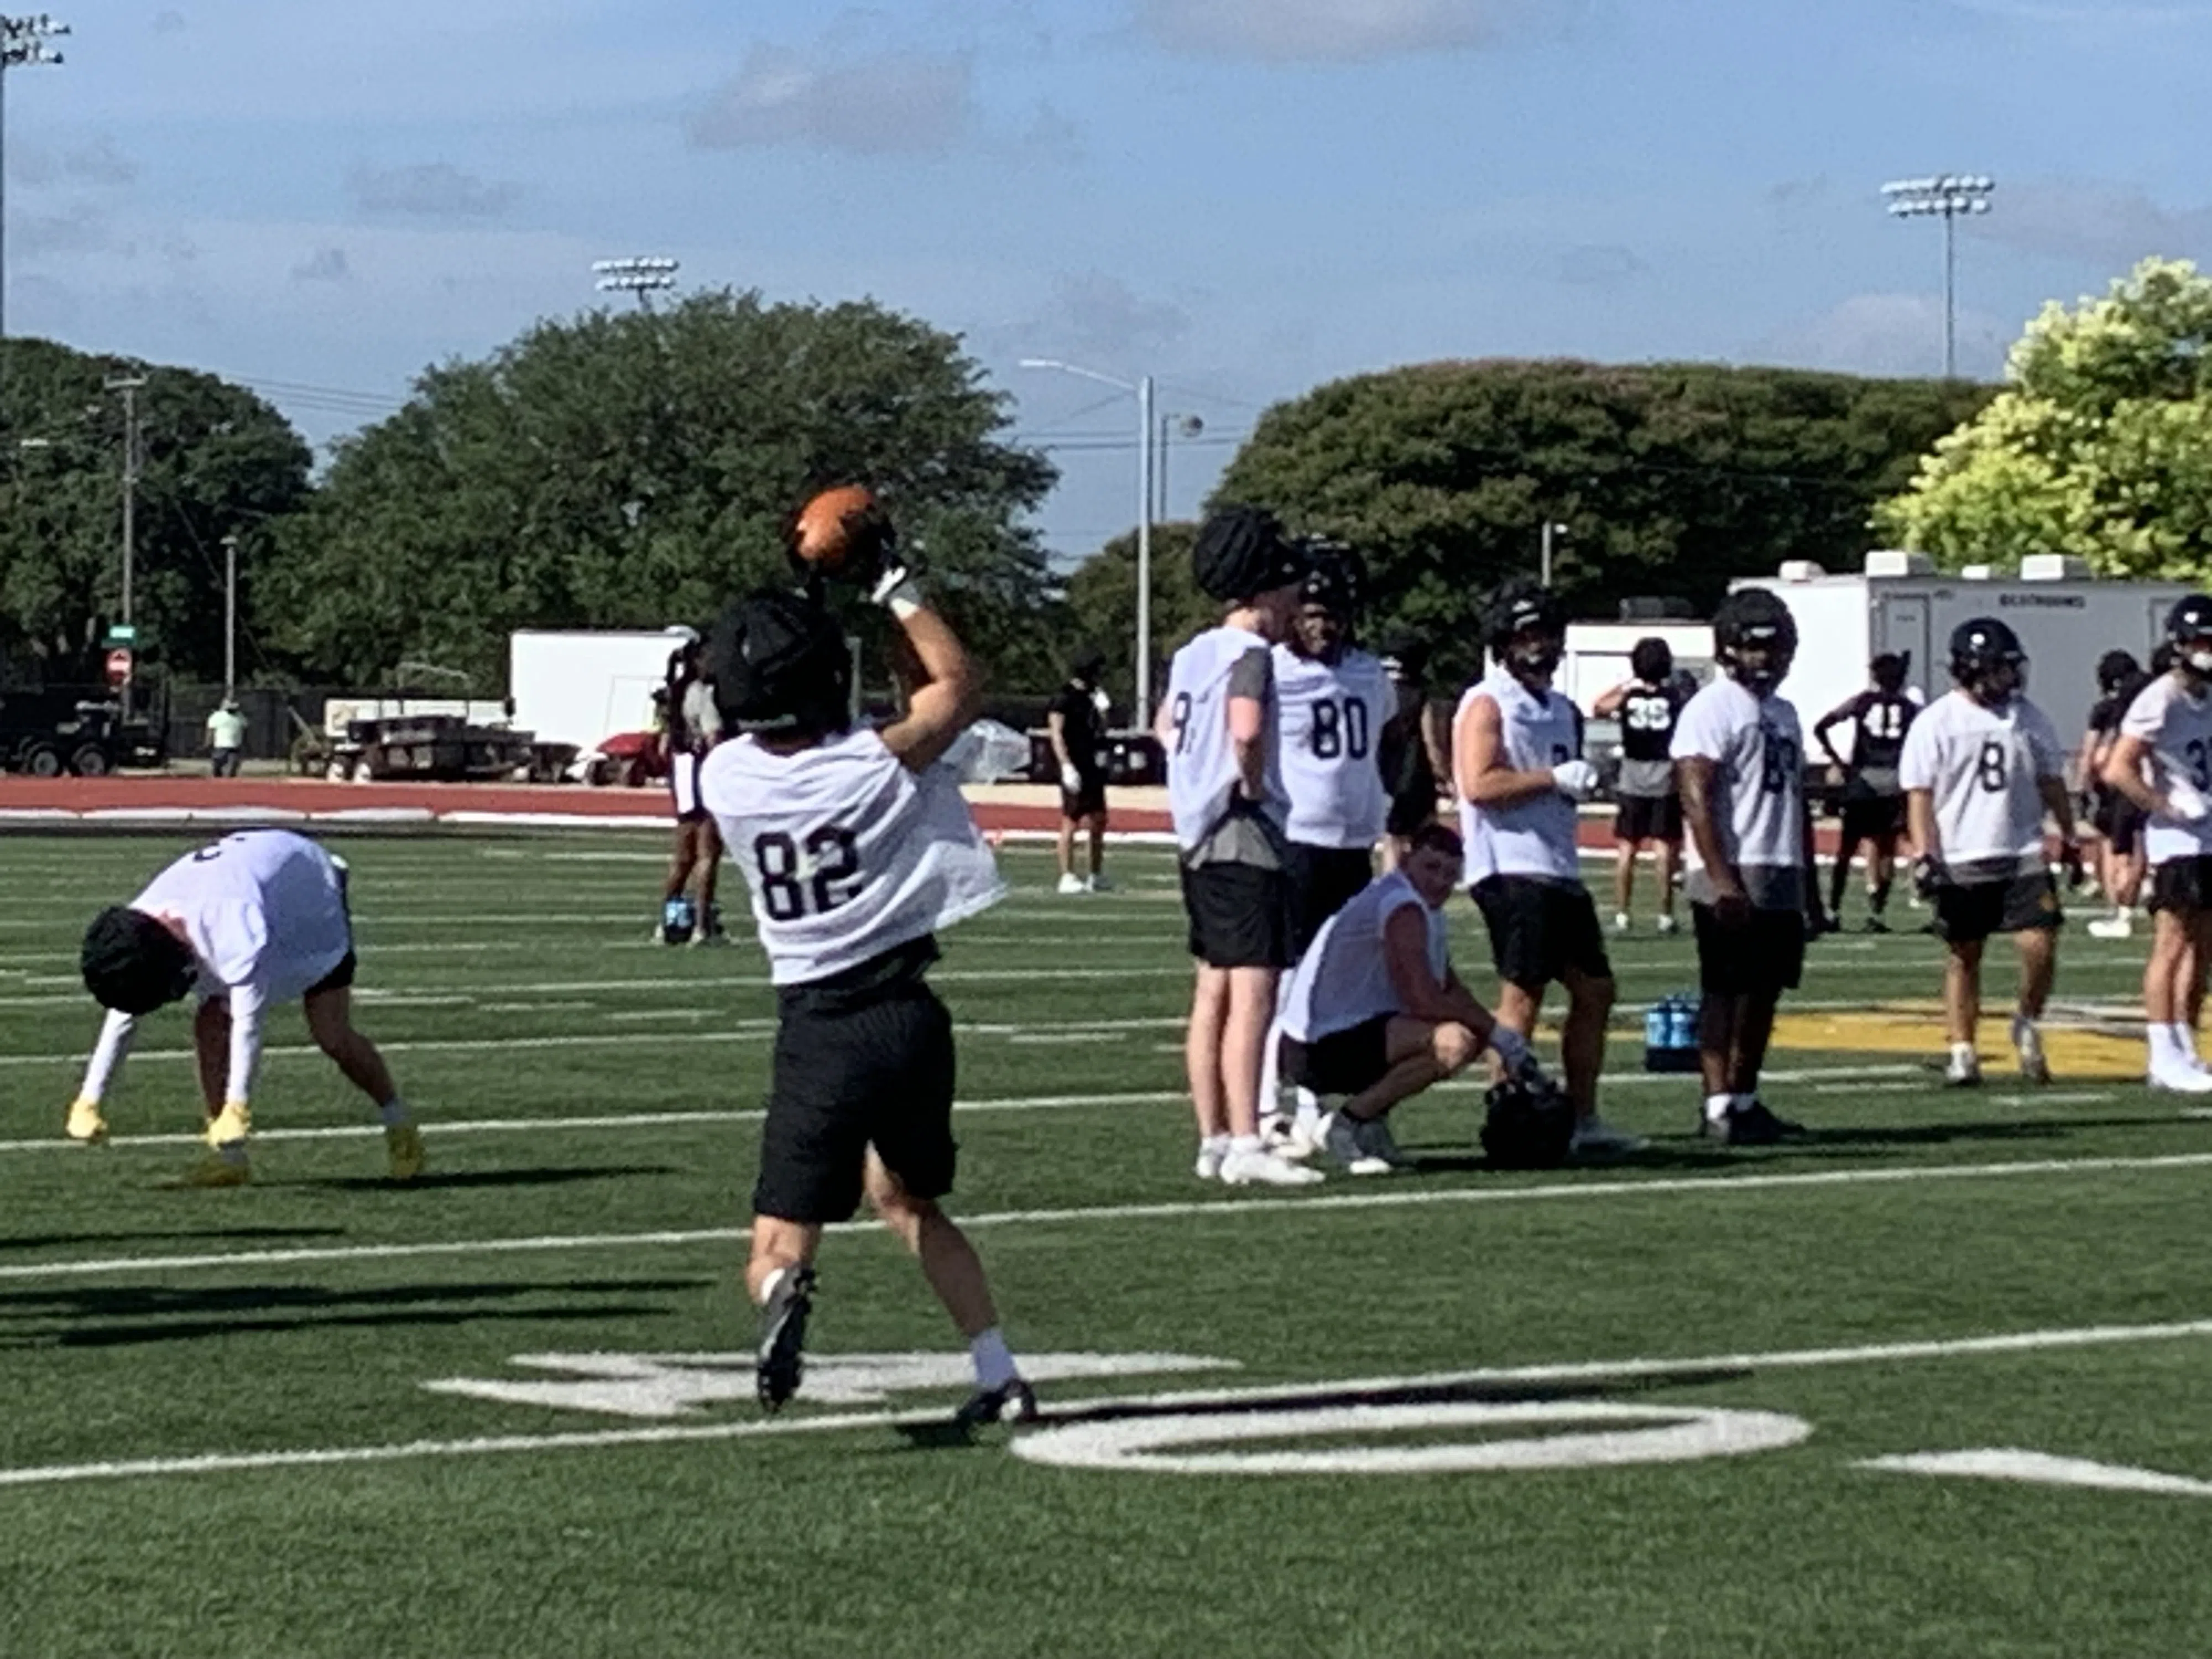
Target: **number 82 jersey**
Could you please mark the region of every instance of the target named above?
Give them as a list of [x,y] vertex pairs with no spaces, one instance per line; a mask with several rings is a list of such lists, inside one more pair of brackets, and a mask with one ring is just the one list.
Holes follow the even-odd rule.
[[1279,761],[1289,809],[1285,830],[1288,841],[1303,845],[1337,848],[1369,848],[1382,836],[1389,805],[1377,761],[1376,744],[1383,725],[1395,709],[1395,693],[1378,658],[1361,649],[1346,649],[1334,664],[1304,657],[1280,645],[1273,649],[1273,674],[1279,721]]
[[1006,894],[992,854],[970,816],[953,769],[942,763],[913,773],[890,750],[874,728],[861,727],[792,753],[776,753],[748,735],[718,746],[701,767],[700,793],[750,889],[756,926],[776,987],[805,984],[836,975],[990,907]]

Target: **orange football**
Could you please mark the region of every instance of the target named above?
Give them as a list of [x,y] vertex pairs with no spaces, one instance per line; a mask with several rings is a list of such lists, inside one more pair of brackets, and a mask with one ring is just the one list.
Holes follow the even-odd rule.
[[810,498],[793,521],[791,545],[797,558],[829,574],[837,572],[853,558],[861,541],[869,539],[881,519],[875,496],[865,485],[848,484],[828,489]]

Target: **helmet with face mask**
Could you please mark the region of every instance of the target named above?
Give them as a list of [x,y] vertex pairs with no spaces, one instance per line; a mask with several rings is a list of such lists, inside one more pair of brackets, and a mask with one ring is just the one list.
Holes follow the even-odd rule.
[[1716,611],[1713,623],[1717,656],[1728,676],[1757,695],[1770,691],[1786,678],[1798,644],[1797,627],[1787,605],[1769,589],[1747,587],[1729,594]]
[[2212,677],[2212,596],[2191,594],[2177,602],[2168,617],[2166,629],[2166,640],[2173,647],[2177,663],[2196,675]]
[[1492,654],[1515,673],[1546,676],[1555,671],[1564,653],[1565,611],[1551,590],[1525,580],[1516,580],[1501,586],[1491,599],[1485,616],[1485,642]]
[[2024,685],[2027,658],[2018,635],[2004,621],[1978,617],[1961,623],[1954,630],[1949,641],[1950,672],[1956,684],[1984,701],[2002,703]]

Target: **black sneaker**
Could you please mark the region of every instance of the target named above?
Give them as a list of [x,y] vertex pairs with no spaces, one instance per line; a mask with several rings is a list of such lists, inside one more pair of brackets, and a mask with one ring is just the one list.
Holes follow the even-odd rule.
[[1722,1127],[1724,1139],[1729,1145],[1771,1145],[1805,1135],[1804,1126],[1776,1115],[1756,1097],[1747,1105],[1732,1109]]
[[762,1311],[762,1324],[756,1370],[757,1390],[761,1404],[771,1413],[777,1410],[797,1393],[803,1372],[803,1346],[817,1277],[811,1267],[801,1266],[786,1269]]
[[1033,1389],[1026,1381],[1018,1376],[996,1389],[979,1389],[955,1412],[955,1425],[969,1430],[1000,1421],[1011,1424],[1035,1422],[1040,1413]]
[[1863,931],[1869,934],[1887,934],[1892,931],[1884,916],[1874,915],[1866,919]]

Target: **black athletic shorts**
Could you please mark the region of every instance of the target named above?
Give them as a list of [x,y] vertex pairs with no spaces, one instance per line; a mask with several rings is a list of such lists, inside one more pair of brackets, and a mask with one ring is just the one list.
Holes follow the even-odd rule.
[[2172,858],[2153,867],[2149,907],[2154,911],[2171,909],[2179,911],[2212,910],[2212,854]]
[[1682,809],[1680,796],[1671,793],[1663,796],[1621,795],[1613,830],[1616,844],[1654,840],[1677,844],[1684,838]]
[[1844,839],[1864,841],[1898,836],[1905,832],[1906,823],[1906,806],[1905,795],[1852,795],[1847,793],[1841,805],[1841,835]]
[[1931,930],[1937,937],[1951,943],[1979,942],[1996,933],[2060,927],[2063,920],[2056,883],[2046,871],[1937,888],[1933,896],[1934,919]]
[[1610,978],[1612,972],[1595,903],[1583,886],[1513,875],[1492,875],[1475,884],[1470,892],[1489,933],[1494,968],[1503,981],[1533,992],[1574,970],[1594,978]]
[[1387,1035],[1391,1016],[1382,1014],[1345,1030],[1329,1033],[1307,1043],[1285,1035],[1280,1042],[1279,1071],[1291,1085],[1320,1095],[1357,1095],[1382,1079],[1389,1069]]
[[357,959],[355,952],[350,947],[332,970],[310,988],[305,994],[310,996],[326,991],[349,988],[355,983],[357,969]]
[[1724,928],[1712,906],[1692,902],[1693,933],[1698,947],[1701,991],[1715,995],[1739,996],[1796,988],[1801,982],[1806,942],[1806,921],[1803,913],[1796,909],[1752,909],[1741,927]]
[[1103,773],[1083,772],[1079,769],[1079,787],[1073,792],[1062,787],[1060,791],[1060,811],[1063,819],[1078,821],[1104,814],[1106,811],[1106,778]]
[[2136,851],[2142,838],[2147,815],[2135,802],[2115,791],[2100,788],[2097,793],[2092,822],[2096,831],[2106,839],[2114,854],[2126,857]]
[[1336,848],[1293,842],[1285,847],[1285,900],[1289,911],[1289,950],[1291,961],[1301,958],[1324,924],[1369,884],[1372,878],[1371,855],[1368,848]]
[[1279,969],[1290,965],[1290,926],[1284,873],[1246,864],[1219,862],[1181,868],[1182,890],[1188,921],[1188,948],[1191,955],[1209,966],[1218,968],[1259,967]]
[[921,1199],[940,1199],[952,1188],[957,1154],[950,1123],[955,1083],[955,1055],[950,1014],[927,984],[917,980],[896,986],[875,1000],[842,1011],[784,1005],[774,1048],[772,1081],[753,1200],[754,1213],[793,1222],[828,1224],[851,1218],[860,1202],[866,1151],[872,1146],[910,1194]]

